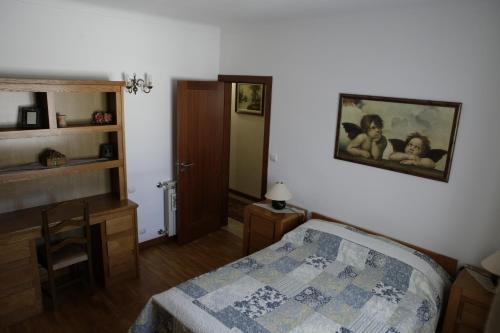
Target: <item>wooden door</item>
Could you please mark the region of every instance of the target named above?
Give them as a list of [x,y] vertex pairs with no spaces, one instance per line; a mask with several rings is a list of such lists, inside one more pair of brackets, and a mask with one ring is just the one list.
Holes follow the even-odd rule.
[[224,83],[220,82],[198,81],[179,81],[177,85],[177,192],[177,235],[179,243],[186,243],[215,230],[219,229],[223,222],[223,202],[225,193],[223,189],[224,179]]

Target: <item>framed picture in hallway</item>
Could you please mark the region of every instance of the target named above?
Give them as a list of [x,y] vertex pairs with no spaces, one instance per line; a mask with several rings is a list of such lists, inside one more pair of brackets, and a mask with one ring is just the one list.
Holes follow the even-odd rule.
[[448,183],[461,107],[461,103],[398,98],[345,94],[340,94],[339,101],[336,138],[334,152],[334,158],[347,161],[432,179]]
[[264,84],[246,83],[236,83],[236,99],[235,111],[238,113],[249,114],[254,115],[258,115],[262,116],[264,111],[263,108]]

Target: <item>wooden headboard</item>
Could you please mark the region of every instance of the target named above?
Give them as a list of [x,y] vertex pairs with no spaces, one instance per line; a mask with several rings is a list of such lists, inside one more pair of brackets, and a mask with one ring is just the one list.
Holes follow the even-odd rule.
[[454,278],[457,271],[457,260],[434,252],[390,237],[347,223],[336,219],[319,214],[315,212],[312,212],[311,219],[316,219],[334,222],[350,226],[367,233],[370,234],[384,237],[397,242],[406,246],[414,249],[429,256],[440,265]]

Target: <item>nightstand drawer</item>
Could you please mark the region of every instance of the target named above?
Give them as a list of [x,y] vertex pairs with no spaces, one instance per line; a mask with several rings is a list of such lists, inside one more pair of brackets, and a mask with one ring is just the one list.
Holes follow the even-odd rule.
[[307,214],[305,210],[303,214],[294,212],[280,213],[272,212],[261,205],[268,205],[268,203],[263,202],[258,205],[251,204],[245,207],[243,251],[243,255],[245,256],[262,249],[278,241],[282,238],[283,234],[291,230],[300,224],[304,219]]
[[272,242],[274,231],[274,225],[273,221],[271,221],[267,220],[255,215],[253,215],[252,214],[250,224],[251,222],[251,230],[252,234],[256,233],[261,235],[264,237],[270,238]]
[[464,325],[460,325],[455,331],[455,333],[480,333],[483,331],[475,329],[474,329],[470,327]]
[[105,235],[102,240],[102,253],[105,269],[101,272],[104,283],[107,286],[123,280],[130,277],[138,275],[137,248],[138,247],[137,240],[136,208],[125,210],[119,214],[104,216],[105,223],[101,224],[101,235]]
[[16,292],[20,289],[22,290],[27,289],[26,285],[31,288],[33,284],[33,266],[32,262],[30,258],[26,258],[9,264],[10,265],[5,265],[4,269],[0,273],[0,298]]
[[488,315],[488,309],[484,307],[466,301],[463,302],[462,311],[460,317],[460,321],[464,324],[479,330],[483,329],[487,319]]
[[483,332],[487,319],[491,302],[493,298],[493,294],[484,289],[480,283],[469,273],[469,269],[462,269],[459,273],[451,288],[442,333],[478,333]]
[[10,262],[27,258],[31,257],[30,242],[28,241],[22,241],[18,242],[10,243],[0,242],[0,264],[5,264]]
[[106,234],[109,235],[115,234],[126,231],[135,229],[134,228],[134,220],[132,215],[131,214],[127,214],[119,217],[113,218],[106,220]]
[[7,316],[15,314],[16,311],[20,311],[29,308],[37,306],[37,290],[33,287],[31,288],[15,294],[0,298],[0,324],[2,321],[3,317],[5,317],[5,321],[8,322]]
[[253,231],[250,235],[250,242],[249,247],[250,253],[252,253],[260,250],[272,244],[273,243],[273,239],[265,236],[258,233],[253,233]]

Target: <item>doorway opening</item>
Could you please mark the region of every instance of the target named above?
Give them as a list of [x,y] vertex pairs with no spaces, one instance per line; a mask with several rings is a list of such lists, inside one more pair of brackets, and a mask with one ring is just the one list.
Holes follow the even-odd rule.
[[267,189],[267,177],[269,134],[271,107],[272,77],[265,76],[219,75],[219,81],[225,82],[225,106],[225,146],[227,162],[225,161],[227,183],[225,187],[227,191],[225,206],[226,217],[225,222],[227,230],[239,237],[243,238],[244,207],[249,204],[263,200]]

